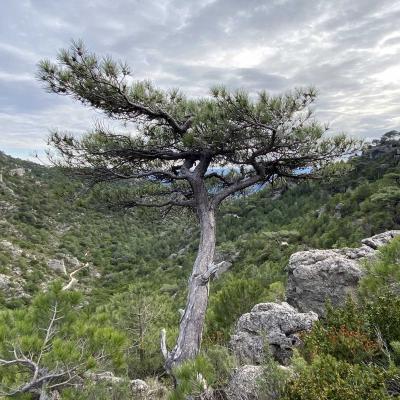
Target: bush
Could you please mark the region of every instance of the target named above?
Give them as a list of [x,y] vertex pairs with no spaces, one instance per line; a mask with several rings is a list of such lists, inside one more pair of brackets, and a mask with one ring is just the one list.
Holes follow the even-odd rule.
[[124,383],[112,384],[108,382],[88,382],[80,389],[68,389],[63,392],[63,399],[66,400],[131,400],[132,398],[132,390],[131,390],[128,382]]
[[215,371],[213,366],[209,359],[203,355],[199,355],[195,359],[187,361],[175,369],[173,373],[178,383],[174,391],[169,395],[169,400],[186,400],[190,396],[199,396],[204,392],[208,383],[214,381],[215,377]]
[[268,345],[264,350],[263,372],[262,376],[257,383],[257,393],[260,400],[271,400],[280,399],[284,395],[286,386],[289,378],[289,373],[282,368],[273,358]]
[[379,400],[388,400],[391,398],[387,393],[385,383],[390,375],[383,369],[375,366],[352,364],[338,360],[329,355],[315,357],[311,364],[304,366],[297,371],[296,377],[290,380],[286,388],[286,392],[282,399],[287,400]]
[[303,335],[304,345],[303,354],[309,362],[317,355],[331,355],[338,359],[351,363],[358,363],[372,360],[380,351],[380,346],[374,339],[374,335],[373,330],[368,329],[368,323],[365,318],[364,312],[350,298],[344,307],[335,309],[328,304],[327,307],[326,319],[318,321],[313,327],[311,333]]
[[392,294],[388,289],[386,292],[381,291],[380,295],[365,303],[365,317],[369,323],[370,329],[381,336],[385,343],[389,343],[393,341],[400,341],[400,296]]
[[200,396],[205,390],[214,389],[219,389],[227,384],[231,373],[235,365],[234,359],[229,353],[227,348],[216,345],[207,349],[193,360],[188,361],[178,367],[174,371],[174,375],[178,383],[177,387],[171,394],[169,400],[186,400],[189,396]]
[[389,289],[394,293],[400,293],[400,270],[399,266],[400,260],[400,237],[397,237],[384,247],[380,249],[379,259],[377,261],[371,262],[366,265],[367,274],[362,280],[360,284],[360,291],[363,296],[368,299],[368,298],[373,299],[378,294],[383,291],[384,292]]

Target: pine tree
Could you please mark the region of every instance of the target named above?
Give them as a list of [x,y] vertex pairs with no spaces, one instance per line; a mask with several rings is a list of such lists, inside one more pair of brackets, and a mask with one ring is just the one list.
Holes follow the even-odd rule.
[[50,92],[70,96],[88,106],[104,112],[109,118],[134,124],[136,130],[131,134],[117,134],[99,125],[81,139],[67,133],[53,132],[49,143],[57,150],[54,162],[88,179],[91,184],[105,183],[109,185],[117,184],[119,198],[109,197],[123,207],[153,207],[169,209],[180,206],[189,209],[197,216],[201,234],[198,253],[189,282],[187,302],[180,324],[179,334],[176,345],[169,353],[163,345],[167,371],[199,353],[208,298],[208,283],[218,267],[213,264],[216,233],[215,214],[221,202],[230,196],[282,180],[297,180],[315,177],[324,166],[336,158],[353,150],[355,142],[342,136],[323,138],[326,129],[314,119],[311,107],[317,96],[313,88],[301,89],[279,96],[271,96],[262,91],[256,100],[243,91],[231,92],[222,87],[212,89],[210,97],[189,99],[177,90],[162,91],[147,81],[134,81],[126,64],[114,62],[110,57],[100,59],[86,50],[82,43],[73,43],[70,49],[60,51],[56,64],[46,60],[40,62],[38,76]]

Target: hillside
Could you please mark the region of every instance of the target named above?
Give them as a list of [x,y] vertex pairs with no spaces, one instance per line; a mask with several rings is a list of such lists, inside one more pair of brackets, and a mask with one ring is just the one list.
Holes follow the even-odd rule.
[[[125,212],[99,208],[95,193],[84,193],[80,183],[65,176],[55,169],[12,158],[0,152],[0,169],[2,176],[0,187],[0,306],[2,310],[22,310],[35,306],[36,297],[51,289],[57,280],[63,287],[70,282],[70,273],[79,269],[75,276],[74,288],[81,295],[78,321],[87,321],[94,326],[114,326],[127,342],[124,352],[130,356],[112,370],[134,378],[162,375],[162,361],[159,351],[158,337],[161,327],[167,328],[169,345],[173,342],[179,320],[178,310],[184,306],[186,285],[198,242],[197,233],[190,215],[163,215],[136,210]],[[226,345],[236,320],[258,303],[283,299],[288,259],[296,251],[314,248],[335,248],[358,245],[362,239],[387,230],[400,228],[400,168],[399,164],[400,142],[396,132],[390,132],[364,150],[363,154],[337,166],[337,173],[329,180],[263,189],[247,197],[237,197],[227,202],[218,215],[218,242],[216,259],[224,262],[225,271],[212,282],[204,346]]]
[[[112,293],[123,292],[127,284],[134,283],[145,290],[158,290],[182,298],[196,247],[197,234],[190,222],[190,216],[183,221],[176,215],[164,216],[140,211],[118,212],[98,208],[93,197],[80,193],[79,184],[53,169],[0,154],[0,166],[3,176],[0,193],[1,217],[1,273],[10,278],[16,290],[3,291],[9,308],[29,301],[29,297],[55,278],[68,282],[67,274],[87,262],[89,266],[80,272],[79,285],[86,291],[95,291],[90,295],[106,299]],[[399,226],[398,209],[398,141],[389,134],[365,151],[362,157],[358,157],[345,164],[345,172],[327,182],[307,183],[274,191],[264,190],[242,199],[231,200],[220,212],[218,226],[218,257],[234,263],[225,279],[240,278],[246,281],[255,280],[264,291],[271,284],[283,280],[282,269],[291,253],[301,248],[329,248],[357,244],[362,238]],[[220,285],[218,281],[213,286],[213,295],[217,295]],[[230,288],[224,283],[224,291]]]

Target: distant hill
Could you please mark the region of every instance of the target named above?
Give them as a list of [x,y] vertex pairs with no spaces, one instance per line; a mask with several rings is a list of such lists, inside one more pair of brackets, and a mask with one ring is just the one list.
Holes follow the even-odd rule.
[[[55,169],[10,157],[0,152],[0,169],[2,177],[0,189],[0,288],[3,306],[17,307],[28,302],[33,294],[44,289],[52,280],[59,279],[66,285],[69,281],[69,273],[88,263],[78,274],[78,288],[90,295],[88,300],[98,305],[133,283],[145,291],[166,293],[174,298],[179,309],[185,296],[185,283],[190,271],[197,243],[197,234],[190,222],[190,217],[181,219],[177,215],[166,218],[139,210],[125,213],[97,209],[91,196],[76,196],[80,183],[72,181]],[[399,143],[397,131],[391,131],[365,149],[363,155],[340,165],[344,171],[328,182],[307,183],[276,189],[266,188],[245,198],[235,199],[225,204],[219,215],[218,258],[227,260],[230,271],[213,284],[212,295],[217,297],[220,290],[229,290],[219,282],[229,279],[256,280],[260,290],[253,297],[267,296],[271,284],[284,281],[283,267],[290,254],[298,249],[311,247],[326,248],[357,244],[360,239],[388,229],[400,228],[399,213],[397,198],[399,166]],[[216,312],[211,301],[211,313]]]

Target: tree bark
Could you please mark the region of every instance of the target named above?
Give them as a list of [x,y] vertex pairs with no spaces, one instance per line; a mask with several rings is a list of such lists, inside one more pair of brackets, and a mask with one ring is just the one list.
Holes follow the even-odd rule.
[[167,371],[171,371],[176,366],[187,360],[195,357],[200,351],[204,324],[208,301],[208,277],[206,280],[204,275],[211,266],[213,261],[216,241],[216,234],[215,213],[214,208],[208,200],[206,189],[202,183],[197,192],[197,210],[200,226],[200,241],[197,255],[189,281],[186,306],[180,323],[179,334],[175,347],[168,355],[165,365]]

